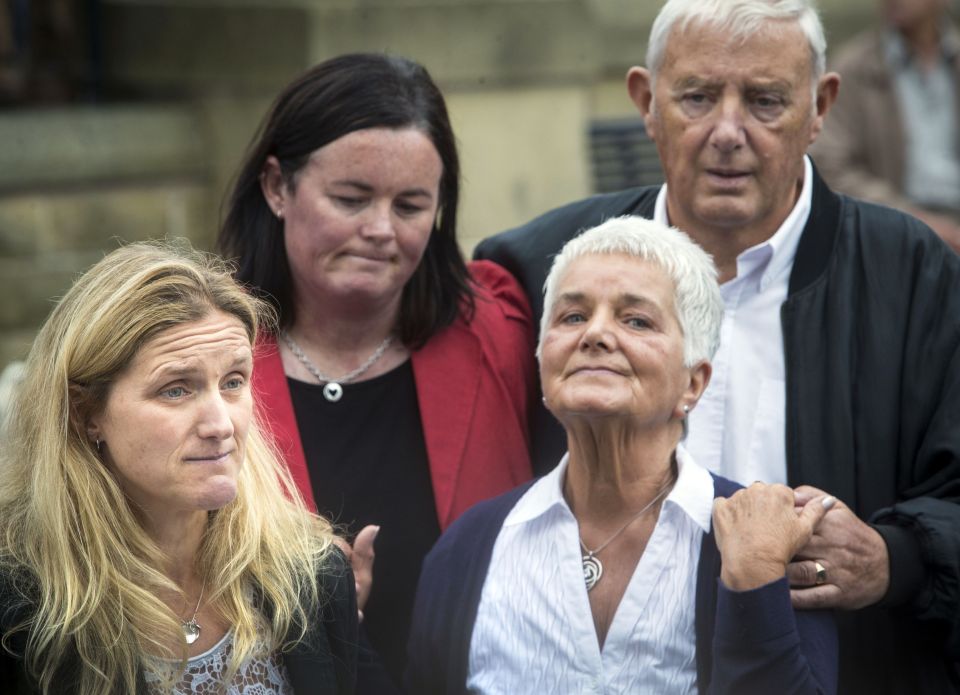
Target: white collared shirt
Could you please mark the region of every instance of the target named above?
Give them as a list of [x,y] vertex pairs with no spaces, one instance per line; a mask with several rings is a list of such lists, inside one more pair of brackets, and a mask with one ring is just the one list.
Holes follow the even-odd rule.
[[[720,285],[725,306],[719,349],[712,362],[713,374],[708,388],[689,417],[689,433],[684,444],[696,461],[711,471],[746,485],[758,480],[774,483],[787,483],[785,443],[785,367],[780,309],[787,297],[789,280],[798,244],[810,213],[812,196],[812,165],[805,155],[803,187],[794,208],[772,238],[738,254],[736,277]],[[668,225],[665,184],[657,197],[654,219]]]
[[696,693],[695,607],[696,581],[702,537],[710,528],[714,488],[711,476],[680,446],[677,450],[679,478],[662,506],[658,521],[619,605],[601,651],[598,642],[582,571],[578,524],[562,494],[568,457],[527,491],[506,518],[496,540],[481,596],[470,646],[467,688],[473,693],[521,695],[525,693]]

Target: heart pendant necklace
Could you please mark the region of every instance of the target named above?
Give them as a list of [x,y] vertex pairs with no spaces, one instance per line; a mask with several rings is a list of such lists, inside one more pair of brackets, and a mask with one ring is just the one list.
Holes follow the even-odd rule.
[[287,331],[283,330],[280,335],[287,346],[303,365],[323,386],[322,393],[326,400],[332,403],[338,402],[343,396],[343,384],[349,383],[364,373],[380,359],[392,342],[393,337],[389,334],[369,358],[357,368],[339,378],[333,378],[323,375],[320,371],[309,359],[303,351],[292,338]]
[[191,645],[196,642],[200,635],[201,627],[196,619],[203,596],[205,588],[205,579],[198,600],[198,601],[192,616],[189,620],[181,623],[182,628],[185,640],[187,645]]

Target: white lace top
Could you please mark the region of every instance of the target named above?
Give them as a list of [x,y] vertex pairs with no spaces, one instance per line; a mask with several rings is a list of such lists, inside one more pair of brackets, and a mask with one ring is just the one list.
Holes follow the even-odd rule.
[[[232,652],[233,642],[232,632],[228,632],[220,641],[209,650],[188,660],[186,669],[172,690],[170,695],[294,695],[282,656],[275,652],[249,659],[243,663],[227,687],[223,688],[223,678]],[[150,695],[168,695],[162,690],[160,678],[148,670],[145,676]],[[174,662],[162,662],[175,667]]]

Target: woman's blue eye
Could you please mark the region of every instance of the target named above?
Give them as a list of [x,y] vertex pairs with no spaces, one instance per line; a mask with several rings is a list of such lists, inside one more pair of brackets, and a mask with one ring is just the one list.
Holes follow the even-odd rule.
[[243,386],[244,380],[239,377],[235,377],[226,381],[224,385],[228,389],[233,390],[241,388]]
[[582,323],[585,319],[582,314],[569,314],[560,319],[564,323]]
[[179,398],[183,396],[187,393],[185,388],[181,386],[176,386],[164,390],[162,394],[170,398]]
[[627,319],[627,323],[632,327],[637,328],[648,328],[652,325],[647,319],[640,317],[632,317]]

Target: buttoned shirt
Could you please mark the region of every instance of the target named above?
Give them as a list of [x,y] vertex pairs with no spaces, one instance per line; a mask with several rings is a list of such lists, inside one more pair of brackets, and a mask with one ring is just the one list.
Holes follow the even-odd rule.
[[513,507],[497,536],[483,589],[470,645],[467,687],[470,692],[491,694],[592,693],[696,693],[695,627],[694,622],[697,573],[702,537],[710,528],[714,488],[711,476],[681,446],[677,448],[678,479],[663,504],[653,532],[627,586],[603,644],[599,646],[582,571],[578,524],[562,493],[568,457],[550,473],[534,484]]
[[[789,280],[798,244],[810,213],[812,194],[812,166],[808,157],[804,157],[804,180],[797,202],[783,223],[769,239],[738,254],[736,276],[720,286],[725,307],[719,348],[712,362],[713,374],[707,389],[689,416],[689,433],[684,444],[695,460],[709,470],[745,485],[757,481],[786,483],[785,422],[785,367],[780,309],[787,297]],[[667,188],[665,184],[657,197],[654,219],[669,225],[666,203]]]

